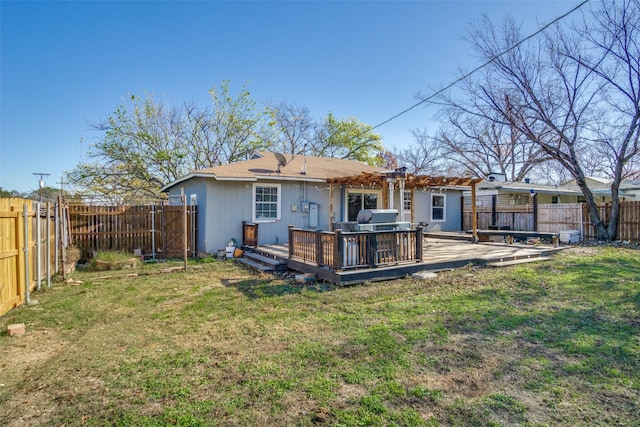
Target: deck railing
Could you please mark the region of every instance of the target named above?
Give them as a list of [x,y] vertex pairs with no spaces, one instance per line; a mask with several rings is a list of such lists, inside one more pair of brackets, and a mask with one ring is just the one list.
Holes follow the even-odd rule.
[[407,230],[364,231],[348,232],[338,230],[334,232],[307,230],[289,227],[289,258],[311,263],[321,267],[327,267],[333,271],[358,268],[371,268],[408,263],[421,262],[423,250],[422,243],[422,228]]

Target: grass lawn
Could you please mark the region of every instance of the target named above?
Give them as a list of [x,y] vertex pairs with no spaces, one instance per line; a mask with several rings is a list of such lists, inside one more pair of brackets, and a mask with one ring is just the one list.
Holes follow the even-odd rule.
[[[37,303],[14,310],[0,318],[1,330],[14,323],[26,323],[27,333],[19,337],[0,336],[0,425],[91,425],[272,426],[280,425],[387,426],[637,426],[640,412],[640,257],[639,251],[603,247],[569,249],[549,261],[501,269],[468,268],[439,274],[437,278],[425,281],[406,279],[339,288],[323,284],[301,285],[253,274],[229,261],[194,262],[187,271],[105,279],[103,273],[73,273],[83,284],[59,284],[31,296]],[[139,266],[146,273],[168,266]]]

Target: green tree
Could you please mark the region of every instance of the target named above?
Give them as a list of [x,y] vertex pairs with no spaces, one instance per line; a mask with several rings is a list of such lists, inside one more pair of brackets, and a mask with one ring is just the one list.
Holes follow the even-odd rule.
[[184,174],[189,168],[185,148],[180,137],[182,115],[178,109],[166,106],[163,100],[155,100],[153,95],[145,94],[144,98],[133,95],[110,116],[102,122],[90,126],[102,134],[88,151],[88,161],[81,162],[67,177],[75,185],[83,188],[90,193],[103,195],[107,197],[152,197],[157,195],[160,187]]
[[328,115],[316,129],[315,136],[310,151],[312,155],[323,157],[357,160],[370,165],[380,166],[384,159],[378,155],[385,150],[380,136],[371,131],[371,127],[361,122],[354,118],[339,120],[334,117],[332,113],[328,113]]
[[22,194],[14,190],[12,191],[6,190],[1,187],[0,188],[0,198],[7,198],[18,197],[22,197]]
[[163,99],[156,99],[150,94],[140,97],[132,95],[105,120],[90,126],[100,134],[96,142],[90,146],[87,160],[79,163],[68,175],[70,182],[87,193],[117,200],[157,197],[161,188],[192,170],[202,169],[243,159],[249,153],[262,147],[262,142],[254,133],[263,116],[256,108],[245,85],[235,99],[229,92],[229,81],[223,81],[221,86],[210,90],[212,105],[204,109],[191,102],[186,102],[180,108],[168,106]]

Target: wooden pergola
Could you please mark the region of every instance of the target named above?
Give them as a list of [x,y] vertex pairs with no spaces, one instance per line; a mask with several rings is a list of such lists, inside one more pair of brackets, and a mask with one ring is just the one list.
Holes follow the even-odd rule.
[[333,216],[333,190],[334,186],[381,188],[383,193],[383,200],[385,205],[390,206],[390,194],[396,186],[400,189],[401,195],[407,189],[447,187],[470,187],[472,200],[472,230],[474,242],[477,241],[476,195],[476,184],[482,181],[482,178],[460,177],[453,177],[420,175],[405,173],[404,168],[382,173],[375,173],[363,172],[358,175],[328,179],[330,195],[330,215]]

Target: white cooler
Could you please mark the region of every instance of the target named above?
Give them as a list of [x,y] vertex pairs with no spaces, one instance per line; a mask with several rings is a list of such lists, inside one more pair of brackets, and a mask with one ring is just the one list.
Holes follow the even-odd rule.
[[559,234],[559,241],[564,244],[578,243],[581,239],[581,232],[578,230],[567,230],[565,231],[561,231]]

